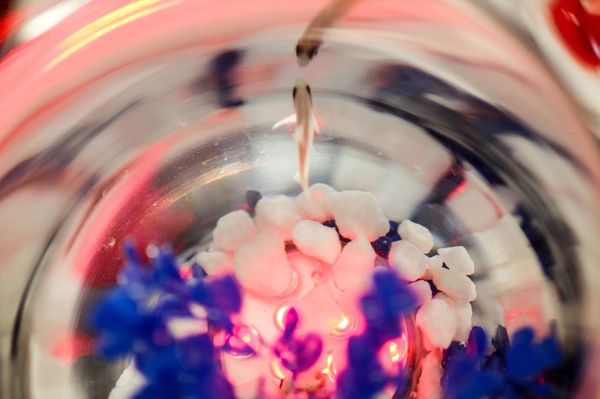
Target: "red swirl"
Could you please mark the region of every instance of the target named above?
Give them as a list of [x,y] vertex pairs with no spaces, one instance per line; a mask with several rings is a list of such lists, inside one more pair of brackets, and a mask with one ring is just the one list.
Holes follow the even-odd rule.
[[553,3],[551,9],[554,22],[559,33],[564,42],[577,60],[589,67],[600,67],[600,0],[587,0],[584,7],[583,0],[558,0]]

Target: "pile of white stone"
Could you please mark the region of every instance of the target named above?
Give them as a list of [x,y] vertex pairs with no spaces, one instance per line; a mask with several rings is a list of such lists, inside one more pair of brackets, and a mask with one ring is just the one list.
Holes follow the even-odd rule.
[[[389,223],[373,193],[359,191],[336,191],[325,184],[316,184],[295,198],[281,195],[261,199],[256,206],[254,219],[246,210],[237,210],[222,217],[215,226],[211,250],[198,253],[196,259],[209,275],[233,272],[243,289],[265,296],[285,296],[293,285],[293,270],[286,254],[286,243],[292,242],[300,252],[332,266],[335,283],[342,291],[353,291],[359,288],[375,268],[376,255],[370,243],[389,232]],[[393,243],[387,261],[417,294],[421,305],[416,315],[416,320],[428,349],[447,348],[452,340],[466,341],[472,325],[472,310],[470,302],[476,299],[476,287],[469,277],[475,272],[474,264],[464,246],[439,248],[436,255],[428,256],[435,245],[432,235],[425,226],[405,220],[397,228],[402,239]],[[321,223],[334,219],[341,235],[350,241],[343,246],[335,229]],[[432,296],[430,280],[440,292]]]
[[[264,198],[256,204],[254,217],[245,210],[233,211],[220,218],[213,232],[213,239],[209,250],[197,253],[196,260],[210,277],[232,272],[244,290],[263,297],[284,298],[293,292],[297,281],[288,251],[291,245],[305,255],[316,259],[330,269],[335,288],[352,301],[356,301],[367,287],[372,273],[380,267],[391,267],[410,285],[419,301],[415,319],[427,352],[421,363],[417,397],[421,399],[441,399],[442,351],[454,340],[465,341],[472,326],[472,313],[471,302],[476,299],[476,287],[469,277],[476,269],[465,247],[439,248],[433,256],[434,238],[426,227],[408,220],[401,222],[397,231],[402,240],[392,243],[387,260],[379,258],[370,243],[389,233],[390,224],[373,193],[358,191],[337,191],[325,184],[316,184],[295,198],[282,195]],[[130,397],[133,387],[141,386],[141,380],[131,384],[123,381],[126,372],[111,394],[111,399]],[[333,219],[339,232],[322,223]],[[432,285],[439,291],[433,296]],[[339,234],[346,239],[342,242]]]

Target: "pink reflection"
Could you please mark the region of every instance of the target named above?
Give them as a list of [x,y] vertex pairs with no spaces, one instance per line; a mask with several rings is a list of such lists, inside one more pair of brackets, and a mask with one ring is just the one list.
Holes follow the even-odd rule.
[[70,364],[80,357],[88,355],[92,353],[94,344],[93,338],[81,333],[76,333],[63,337],[55,342],[52,348],[52,355],[62,363],[65,364]]
[[165,154],[176,141],[176,136],[170,136],[149,149],[127,167],[126,172],[119,175],[119,179],[107,195],[103,196],[98,208],[93,210],[86,219],[87,224],[77,236],[77,242],[74,248],[73,271],[82,278],[87,286],[102,287],[113,285],[116,281],[116,276],[122,264],[122,248],[125,239],[133,239],[142,253],[146,252],[141,250],[151,244],[159,245],[171,242],[182,229],[193,221],[193,213],[189,210],[173,210],[164,205],[154,206],[161,203],[164,193],[152,187],[152,179],[155,175]]

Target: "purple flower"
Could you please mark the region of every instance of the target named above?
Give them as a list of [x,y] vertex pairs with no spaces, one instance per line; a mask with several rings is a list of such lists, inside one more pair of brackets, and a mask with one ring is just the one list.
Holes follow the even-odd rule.
[[317,361],[320,357],[323,347],[322,340],[318,334],[310,333],[299,339],[295,338],[290,340],[283,345],[283,347],[276,351],[279,355],[282,365],[296,375],[311,368]]
[[299,321],[299,316],[295,308],[291,308],[285,313],[284,320],[284,330],[282,336],[282,340],[287,342],[292,338],[295,331],[298,325]]
[[285,314],[284,323],[284,330],[273,349],[273,353],[281,360],[281,364],[286,368],[291,371],[294,377],[298,374],[311,368],[320,358],[323,348],[322,340],[320,336],[313,333],[309,333],[303,337],[296,337],[295,334],[300,321],[298,313],[294,308],[290,308]]

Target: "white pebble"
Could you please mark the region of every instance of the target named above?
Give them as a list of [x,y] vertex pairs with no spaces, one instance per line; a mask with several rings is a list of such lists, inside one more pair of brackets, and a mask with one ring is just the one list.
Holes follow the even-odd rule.
[[421,280],[419,280],[412,283],[408,284],[408,288],[412,290],[416,297],[420,306],[424,304],[432,299],[432,291],[430,286],[428,282]]
[[443,262],[442,258],[438,255],[433,255],[435,256],[428,257],[427,264],[430,270],[431,269],[437,269],[442,268],[443,264]]
[[457,318],[457,327],[455,336],[454,340],[462,342],[466,342],[472,327],[472,306],[469,302],[463,303],[459,303],[452,299],[443,293],[441,292],[436,295],[436,299],[437,298],[444,300],[447,304],[453,308],[456,314]]
[[330,207],[337,225],[340,231],[341,235],[351,240],[361,237],[371,242],[384,235],[389,231],[389,221],[385,216],[375,196],[369,192],[357,191],[344,191],[339,193],[335,193],[330,196]]
[[453,308],[456,315],[456,335],[454,335],[454,341],[466,342],[473,326],[473,308],[469,302],[464,303],[458,302],[454,300],[442,292],[439,292],[435,297],[445,301],[450,306]]
[[169,319],[167,323],[167,327],[169,331],[172,335],[178,339],[184,338],[195,335],[208,332],[208,324],[206,319],[202,319],[190,317],[174,317]]
[[416,323],[423,333],[425,338],[428,342],[436,347],[445,349],[449,346],[456,334],[457,326],[457,316],[455,308],[446,301],[437,295],[432,300],[424,304],[417,312],[416,319]]
[[427,263],[429,259],[411,242],[404,240],[393,242],[389,253],[388,260],[390,264],[397,272],[402,279],[409,281],[414,281],[424,276],[428,269]]
[[286,242],[291,239],[291,233],[294,227],[302,218],[298,207],[293,199],[284,195],[278,195],[273,197],[263,198],[258,202],[255,209],[256,214],[255,219],[258,226],[261,227],[276,228]]
[[443,395],[441,384],[441,380],[443,371],[439,355],[435,352],[429,352],[421,362],[421,374],[419,378],[417,389],[417,399],[441,399]]
[[329,202],[329,196],[335,193],[335,190],[326,184],[318,183],[311,186],[300,194],[296,199],[296,203],[304,217],[321,222],[328,220],[333,219],[333,215],[330,209]]
[[238,210],[228,213],[219,219],[213,233],[213,243],[216,249],[227,251],[232,251],[239,247],[244,242],[257,230],[253,220],[247,212],[243,210]]
[[336,286],[344,292],[354,292],[362,290],[369,280],[370,276],[374,269],[376,254],[371,245],[365,238],[359,238],[346,244],[332,269]]
[[310,220],[303,220],[297,224],[292,233],[293,242],[300,251],[306,255],[314,257],[328,264],[333,264],[341,253],[341,244],[336,230],[325,226],[318,222]]
[[432,280],[432,275],[431,270],[433,269],[437,269],[442,268],[443,264],[443,261],[439,255],[435,255],[431,257],[427,257],[427,265],[428,269],[427,271],[421,279],[428,280],[428,281]]
[[422,253],[426,254],[430,252],[434,244],[432,235],[426,227],[408,220],[404,220],[398,227],[397,231],[400,236],[403,240],[407,240],[411,242],[420,249]]
[[461,246],[454,246],[456,247],[439,248],[438,253],[441,257],[449,269],[459,271],[467,275],[473,274],[475,270],[474,263],[465,247]]
[[431,270],[433,282],[438,289],[454,300],[461,303],[473,301],[476,299],[477,295],[476,287],[469,277],[460,272],[443,268]]
[[472,305],[469,303],[465,303],[461,305],[456,305],[457,313],[457,331],[454,339],[461,342],[467,342],[468,338],[473,325],[472,320]]
[[231,272],[233,267],[233,260],[231,255],[225,252],[219,251],[204,251],[198,253],[195,258],[196,262],[201,266],[208,276],[213,276],[222,275]]
[[287,293],[294,280],[294,273],[291,265],[287,259],[284,242],[279,234],[273,230],[266,229],[260,230],[234,252],[234,273],[241,286],[257,295],[268,296],[281,296]]
[[117,381],[115,386],[109,394],[108,399],[129,399],[135,396],[147,383],[146,379],[136,366],[132,361],[125,369]]

